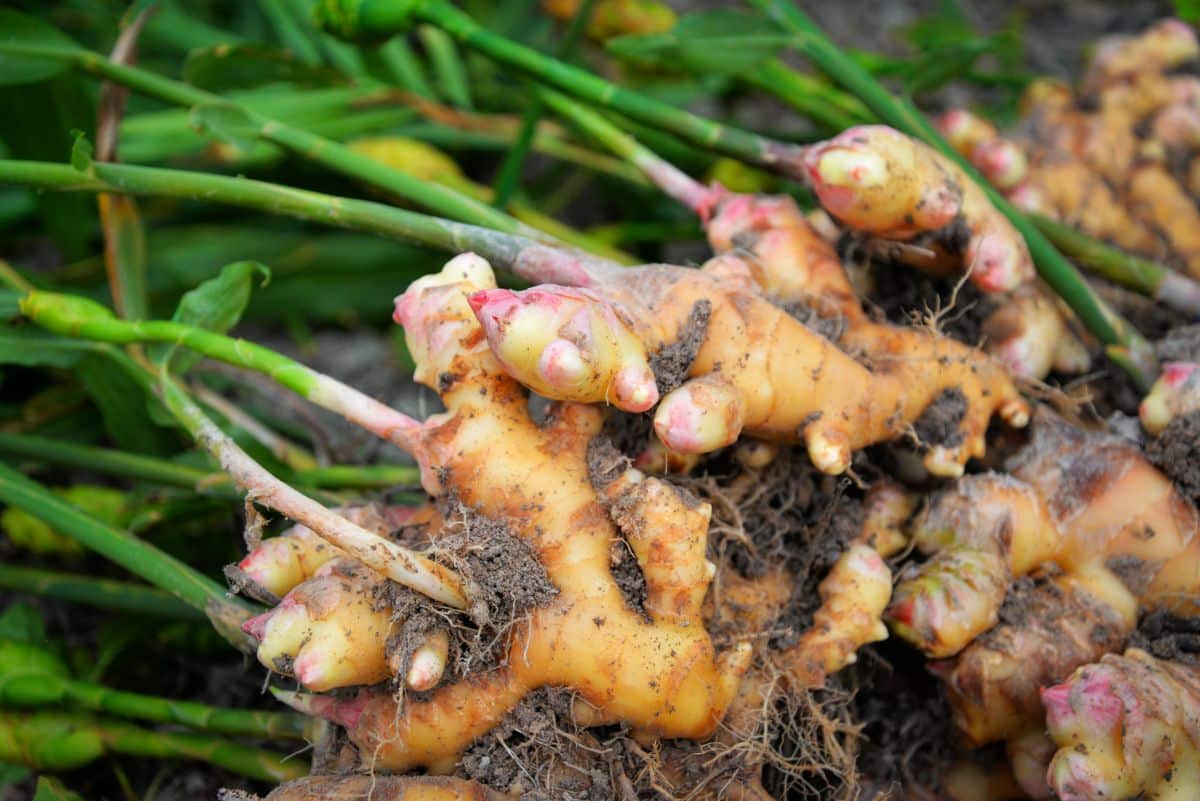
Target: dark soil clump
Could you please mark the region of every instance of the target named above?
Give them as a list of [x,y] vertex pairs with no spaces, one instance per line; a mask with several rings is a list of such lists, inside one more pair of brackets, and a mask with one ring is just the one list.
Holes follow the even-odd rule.
[[1194,503],[1200,504],[1200,412],[1194,412],[1176,418],[1155,438],[1148,441],[1144,447],[1148,458],[1174,481],[1182,493]]
[[676,341],[662,347],[650,357],[650,366],[655,377],[660,394],[664,395],[682,384],[686,379],[697,354],[708,333],[708,325],[712,309],[711,301],[706,299],[697,302],[693,305],[687,321],[682,328]]
[[967,410],[967,401],[960,389],[954,388],[944,390],[939,394],[914,424],[914,431],[919,445],[926,447],[943,446],[952,448],[961,444],[963,437],[960,426]]
[[1200,619],[1180,617],[1163,610],[1159,610],[1148,614],[1142,618],[1137,629],[1131,637],[1129,645],[1145,650],[1157,658],[1200,666]]

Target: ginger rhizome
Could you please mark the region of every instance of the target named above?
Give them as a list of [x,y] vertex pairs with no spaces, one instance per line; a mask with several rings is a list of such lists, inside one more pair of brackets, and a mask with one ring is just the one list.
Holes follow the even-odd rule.
[[[1002,368],[976,350],[926,330],[877,324],[867,319],[834,253],[787,198],[719,197],[708,228],[719,255],[698,271],[664,264],[617,270],[585,265],[568,277],[575,286],[541,285],[519,292],[499,289],[477,292],[469,299],[494,353],[508,372],[540,394],[556,399],[610,404],[633,413],[655,408],[655,431],[669,450],[685,453],[710,452],[731,443],[740,433],[777,442],[803,442],[816,467],[831,474],[845,471],[855,450],[903,435],[944,391],[961,393],[967,409],[946,443],[933,443],[926,456],[927,467],[937,475],[959,475],[969,457],[983,455],[985,430],[994,413],[1017,427],[1026,423],[1029,409]],[[779,307],[790,302],[807,304],[845,331],[831,339],[819,334]],[[748,255],[731,249],[735,236]]]
[[1134,647],[1122,655],[1108,654],[1096,663],[1081,667],[1065,682],[1042,690],[1049,736],[1057,750],[1049,764],[1047,782],[1056,797],[1064,801],[1101,801],[1138,798],[1181,799],[1194,797],[1200,782],[1200,665],[1159,659]]
[[[264,666],[295,678],[309,693],[279,695],[296,707],[343,725],[366,766],[382,771],[453,771],[465,751],[541,687],[567,688],[575,694],[570,713],[578,726],[625,724],[641,739],[668,738],[725,741],[728,729],[756,731],[773,697],[823,685],[826,676],[852,662],[859,647],[887,636],[881,618],[890,593],[891,575],[881,556],[903,545],[892,531],[895,504],[880,503],[861,534],[834,563],[818,589],[822,601],[809,627],[785,648],[769,648],[761,635],[783,611],[795,578],[779,567],[754,580],[723,573],[718,601],[708,591],[719,570],[708,556],[711,507],[663,479],[647,476],[622,457],[607,459],[595,444],[605,417],[601,406],[558,401],[540,424],[531,416],[527,392],[493,353],[476,314],[498,293],[488,263],[471,254],[451,260],[441,273],[418,280],[396,303],[396,319],[404,326],[420,379],[439,391],[447,410],[406,434],[406,444],[420,463],[423,485],[440,503],[441,511],[352,510],[354,519],[419,551],[457,560],[453,539],[465,509],[530,555],[525,581],[545,584],[543,596],[510,620],[492,648],[497,661],[463,664],[450,618],[435,614],[409,590],[399,590],[351,559],[323,553],[312,532],[299,527],[264,542],[240,564],[241,577],[283,598],[274,609],[246,623]],[[610,566],[618,543],[635,562],[645,588],[636,609],[627,599]],[[593,314],[594,297],[585,293],[584,322],[591,327],[624,322],[615,312]],[[737,624],[719,648],[708,632],[714,614]],[[403,690],[367,689],[338,697],[311,693],[392,681]],[[761,466],[771,449],[744,458]],[[756,771],[746,768],[747,787],[757,786]]]
[[[1143,614],[1154,611],[1192,616],[1200,583],[1200,516],[1173,484],[1147,461],[1135,445],[1112,435],[1086,431],[1043,412],[1034,423],[1032,441],[1008,461],[1008,474],[987,473],[968,476],[934,495],[905,526],[916,548],[930,558],[902,571],[886,616],[894,633],[922,649],[932,660],[931,669],[944,680],[957,725],[973,745],[1005,739],[1017,778],[1033,797],[1044,798],[1046,767],[1055,750],[1042,734],[1044,688],[1067,678],[1075,669],[1122,649]],[[1131,795],[1061,796],[1065,798],[1127,798]]]

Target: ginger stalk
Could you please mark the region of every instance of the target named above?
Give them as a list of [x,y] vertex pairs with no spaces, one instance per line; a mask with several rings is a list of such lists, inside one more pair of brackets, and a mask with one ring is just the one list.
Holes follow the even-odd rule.
[[1134,798],[1181,799],[1195,798],[1200,784],[1200,672],[1195,665],[1158,659],[1134,647],[1121,655],[1107,654],[1097,663],[1081,667],[1065,682],[1041,691],[1050,736],[1059,749],[1051,761],[1047,779],[1060,801],[1129,801]]

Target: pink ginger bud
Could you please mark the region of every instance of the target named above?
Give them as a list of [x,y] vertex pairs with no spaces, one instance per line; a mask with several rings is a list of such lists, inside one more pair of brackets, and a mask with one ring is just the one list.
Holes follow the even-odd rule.
[[1000,138],[994,138],[978,144],[971,153],[971,159],[987,180],[1002,191],[1015,187],[1027,176],[1028,164],[1024,151],[1013,142]]
[[805,153],[804,164],[821,205],[831,214],[852,228],[887,237],[904,238],[923,231],[936,230],[951,222],[961,209],[961,195],[930,151],[899,132],[885,126],[857,126],[828,141],[814,146]]
[[586,290],[545,285],[519,292],[497,289],[478,292],[469,297],[470,306],[482,326],[493,354],[513,377],[540,394],[552,399],[592,403],[606,401],[623,410],[636,413],[651,409],[658,400],[658,389],[644,346],[611,303]]
[[667,448],[683,453],[707,453],[729,445],[737,440],[744,422],[743,400],[737,388],[719,374],[711,374],[699,378],[691,379],[665,396],[655,413],[654,426],[657,434]]
[[964,109],[953,109],[943,114],[935,123],[941,134],[955,150],[964,155],[969,156],[977,145],[996,136],[998,131],[990,122]]
[[1163,365],[1162,372],[1139,407],[1139,416],[1146,431],[1157,436],[1177,417],[1189,414],[1200,409],[1200,364],[1192,362],[1170,362]]
[[387,639],[393,624],[389,610],[374,608],[374,580],[362,566],[348,562],[337,562],[321,568],[317,575],[294,588],[276,608],[245,623],[243,629],[260,642],[256,655],[263,665],[286,675],[292,675],[307,689],[318,691],[382,681],[389,676],[385,652]]

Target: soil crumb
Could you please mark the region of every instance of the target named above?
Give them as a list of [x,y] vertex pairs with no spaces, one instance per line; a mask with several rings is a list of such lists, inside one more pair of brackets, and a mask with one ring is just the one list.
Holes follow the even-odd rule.
[[962,443],[963,435],[960,427],[967,410],[967,403],[964,395],[957,387],[942,391],[914,424],[914,431],[919,445],[926,448],[935,446],[956,447]]
[[650,357],[650,366],[656,380],[660,395],[664,395],[682,384],[686,379],[697,354],[707,335],[712,308],[711,300],[699,300],[692,306],[688,319],[682,328],[676,341],[662,347]]
[[1145,451],[1148,458],[1173,480],[1182,493],[1195,504],[1200,505],[1200,412],[1193,412],[1176,418],[1156,437],[1145,443]]
[[1200,665],[1200,619],[1180,617],[1163,610],[1158,610],[1150,613],[1143,617],[1137,629],[1131,637],[1129,645],[1146,651],[1160,659],[1186,663],[1192,665]]
[[1200,324],[1193,324],[1172,329],[1161,339],[1156,344],[1156,353],[1160,361],[1179,361],[1200,362]]

